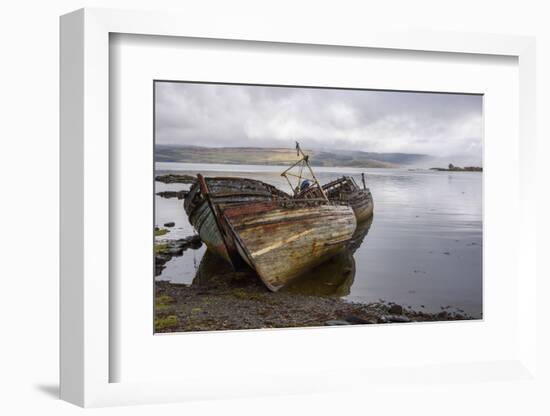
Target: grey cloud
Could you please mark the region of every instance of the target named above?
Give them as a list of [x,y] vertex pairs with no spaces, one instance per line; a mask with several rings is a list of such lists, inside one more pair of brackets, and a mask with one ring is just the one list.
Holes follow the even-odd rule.
[[459,158],[465,163],[480,164],[482,155],[482,96],[476,95],[304,88],[156,82],[156,142],[160,144],[175,144],[217,146],[292,147],[294,139],[299,139],[305,147],[329,149],[333,148],[379,152],[423,153],[438,158]]

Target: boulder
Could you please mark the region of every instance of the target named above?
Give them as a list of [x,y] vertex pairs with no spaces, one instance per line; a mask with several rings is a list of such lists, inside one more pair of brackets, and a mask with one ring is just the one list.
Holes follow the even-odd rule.
[[158,192],[155,194],[161,197],[170,199],[171,198],[176,198],[180,200],[185,198],[188,193],[188,191],[183,190],[181,191],[164,191]]
[[345,319],[345,321],[349,323],[354,325],[361,324],[371,324],[375,322],[355,316],[347,316]]
[[325,326],[335,326],[350,325],[350,323],[344,320],[330,320],[325,322]]
[[402,315],[403,313],[403,308],[402,306],[397,304],[393,304],[389,309],[389,313],[391,314],[398,315]]
[[390,315],[386,317],[390,322],[402,323],[411,322],[411,321],[407,316],[401,315]]
[[165,174],[167,175],[162,175],[156,176],[155,180],[161,182],[168,184],[169,183],[176,183],[191,184],[195,182],[196,178],[193,176],[182,174]]

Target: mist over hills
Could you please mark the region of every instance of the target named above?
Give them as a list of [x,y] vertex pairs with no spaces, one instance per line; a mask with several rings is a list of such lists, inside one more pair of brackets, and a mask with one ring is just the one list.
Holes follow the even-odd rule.
[[[290,148],[231,147],[208,147],[180,145],[165,145],[157,144],[155,148],[155,162],[209,163],[275,165],[286,165],[296,162],[298,158],[295,150]],[[343,150],[332,150],[306,149],[302,150],[310,156],[310,163],[314,166],[372,168],[386,168],[416,165],[428,160],[429,156],[421,154],[397,153],[383,153]]]

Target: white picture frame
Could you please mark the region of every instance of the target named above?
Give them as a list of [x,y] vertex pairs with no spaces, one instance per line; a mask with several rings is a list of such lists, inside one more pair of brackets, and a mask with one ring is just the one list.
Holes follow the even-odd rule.
[[[110,366],[117,357],[110,348],[110,281],[109,235],[110,217],[110,171],[112,162],[109,157],[109,37],[112,33],[270,42],[286,44],[329,45],[338,47],[375,48],[461,54],[505,55],[518,58],[519,70],[519,187],[520,199],[516,273],[522,272],[517,295],[517,315],[523,324],[518,328],[516,352],[505,359],[458,364],[451,362],[434,365],[418,364],[417,380],[433,379],[436,374],[479,382],[475,375],[482,371],[486,375],[520,380],[536,375],[536,322],[520,318],[536,315],[535,217],[528,213],[535,211],[533,180],[535,161],[535,43],[533,38],[503,35],[362,31],[358,33],[327,33],[321,30],[302,31],[267,22],[251,22],[249,26],[236,26],[221,18],[207,26],[185,15],[100,9],[82,9],[61,17],[61,340],[61,398],[81,406],[98,406],[190,400],[200,398],[255,396],[253,395],[329,391],[370,383],[391,374],[401,376],[399,369],[362,369],[338,368],[330,370],[331,377],[320,378],[315,374],[281,372],[269,375],[265,380],[235,381],[228,375],[221,374],[218,380],[195,376],[183,381],[110,382]],[[324,337],[337,336],[334,332],[325,332]],[[341,379],[351,379],[350,383],[342,383]]]

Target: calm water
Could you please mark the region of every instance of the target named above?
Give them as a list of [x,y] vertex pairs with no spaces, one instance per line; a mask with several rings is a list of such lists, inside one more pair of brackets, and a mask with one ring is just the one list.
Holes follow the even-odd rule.
[[[446,306],[462,310],[477,317],[481,316],[482,308],[482,174],[475,172],[437,172],[425,170],[329,168],[315,167],[315,173],[323,184],[344,174],[354,176],[360,184],[360,173],[365,171],[374,200],[374,216],[371,224],[364,224],[357,233],[355,249],[344,253],[311,273],[286,290],[305,293],[334,294],[358,302],[390,301],[428,311],[437,311]],[[168,171],[190,174],[202,173],[206,176],[220,176],[224,175],[248,177],[271,183],[286,191],[291,192],[285,179],[279,175],[284,167],[262,166],[167,163],[156,163],[157,172]],[[177,224],[164,238],[181,238],[194,233],[184,211],[182,200],[156,197],[156,225],[160,226],[171,220]],[[171,260],[158,279],[191,284],[205,251],[204,246],[197,250],[187,250],[184,255]],[[189,185],[175,184],[163,184],[156,181],[156,191],[188,189]]]

